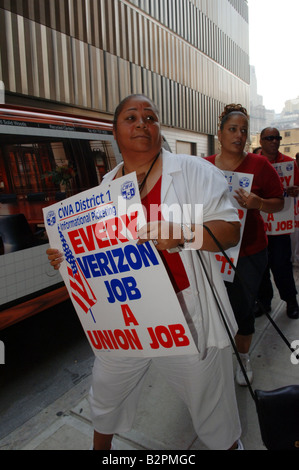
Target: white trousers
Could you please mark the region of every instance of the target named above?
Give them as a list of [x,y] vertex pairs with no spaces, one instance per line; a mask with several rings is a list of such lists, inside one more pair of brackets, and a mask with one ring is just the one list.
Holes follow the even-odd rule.
[[[94,429],[98,432],[104,434],[111,434],[128,432],[132,428],[144,380],[151,364],[157,369],[187,406],[191,416],[194,428],[199,438],[209,449],[222,450],[229,449],[241,434],[241,429],[235,392],[231,347],[223,349],[209,348],[204,360],[198,355],[160,357],[154,358],[141,358],[113,357],[105,355],[95,359],[92,382],[89,398]],[[193,308],[188,298],[188,311]],[[183,311],[187,320],[189,312]],[[167,397],[161,397],[165,402],[167,407]]]
[[[206,358],[201,361],[197,355],[146,359],[124,358],[113,358],[107,357],[95,360],[92,385],[89,398],[94,429],[100,433],[107,434],[123,433],[128,431],[132,428],[140,395],[145,377],[151,363],[155,366],[173,388],[188,407],[193,423],[194,428],[200,440],[210,449],[224,450],[230,448],[235,441],[240,437],[241,432],[235,395],[234,382],[232,370],[232,356],[230,347],[223,350],[211,348]],[[167,397],[160,397],[164,400],[167,407]]]

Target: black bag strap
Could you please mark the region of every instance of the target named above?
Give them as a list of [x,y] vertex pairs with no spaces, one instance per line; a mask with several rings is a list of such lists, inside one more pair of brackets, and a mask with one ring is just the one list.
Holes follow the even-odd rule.
[[[233,349],[235,353],[243,374],[247,385],[251,395],[257,407],[258,403],[255,393],[252,388],[245,369],[236,346],[235,342],[228,325],[217,297],[215,293],[199,250],[196,250],[202,267],[212,292],[218,308],[222,319],[230,340]],[[205,224],[203,226],[207,231],[216,244],[220,251],[228,262],[243,285],[251,292],[250,288],[246,284],[239,274],[236,268],[225,252],[223,248],[220,243],[209,228]],[[296,350],[292,348],[289,342],[269,314],[265,310],[261,304],[260,306],[276,330],[293,353]]]
[[[231,260],[225,252],[223,248],[220,243],[210,229],[206,225],[202,225],[207,231],[229,264],[234,271],[236,275],[249,292],[251,292],[250,288],[248,286],[244,280],[240,275]],[[258,305],[263,312],[267,317],[272,325],[276,330],[290,350],[295,353],[295,349],[291,347],[290,343],[283,333],[279,328],[271,316],[265,309],[263,305],[256,298],[256,301]]]
[[236,346],[234,339],[228,326],[217,297],[215,293],[206,269],[206,268],[202,259],[200,251],[197,251],[198,256],[202,267],[210,287],[217,305],[226,330],[228,334],[231,343],[236,356],[239,363],[246,382],[251,395],[255,403],[257,404],[257,400],[254,392],[252,388],[245,369]]

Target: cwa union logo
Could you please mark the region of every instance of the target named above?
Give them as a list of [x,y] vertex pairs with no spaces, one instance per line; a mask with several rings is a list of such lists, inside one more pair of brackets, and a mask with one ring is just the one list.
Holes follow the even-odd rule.
[[46,218],[47,224],[48,226],[52,226],[55,225],[56,221],[56,215],[54,211],[49,211],[47,214]]
[[241,188],[242,186],[243,190],[244,188],[248,188],[250,184],[250,180],[246,177],[242,177],[244,178],[241,178],[239,182]]
[[131,181],[127,181],[129,182],[125,182],[121,187],[121,194],[124,199],[129,200],[133,198],[135,196],[136,192],[135,184]]

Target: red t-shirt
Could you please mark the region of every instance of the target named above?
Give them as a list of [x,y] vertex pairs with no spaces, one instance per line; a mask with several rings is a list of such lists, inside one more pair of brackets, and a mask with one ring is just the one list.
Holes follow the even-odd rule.
[[[179,292],[189,287],[189,280],[186,273],[184,266],[179,253],[170,253],[164,249],[163,251],[159,251],[159,253],[167,271],[173,286],[175,292]],[[161,188],[162,176],[152,190],[142,199],[142,203],[146,211],[147,221],[163,220],[162,214],[160,209],[161,205]],[[159,210],[151,211],[155,213],[151,213],[150,209],[150,205],[154,205]]]
[[[283,196],[283,188],[278,175],[274,168],[264,156],[248,153],[242,163],[233,171],[237,172],[253,174],[253,179],[251,192],[265,199]],[[254,210],[248,210],[240,250],[239,256],[248,256],[257,253],[267,247],[268,242],[263,218],[258,210],[252,209]],[[212,156],[205,158],[215,165],[216,154]]]

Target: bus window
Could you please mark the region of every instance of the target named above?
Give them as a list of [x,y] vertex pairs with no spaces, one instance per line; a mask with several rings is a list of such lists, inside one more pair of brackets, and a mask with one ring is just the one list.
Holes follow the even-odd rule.
[[[105,173],[111,170],[122,160],[113,137],[111,122],[34,109],[0,105],[0,279],[1,285],[0,302],[0,329],[7,326],[7,320],[1,322],[6,316],[2,313],[24,301],[30,301],[54,288],[62,288],[60,275],[50,267],[45,253],[48,242],[44,228],[42,208],[52,204],[64,198],[100,184]],[[36,306],[30,309],[35,312],[39,310]],[[13,322],[17,321],[13,313]]]

